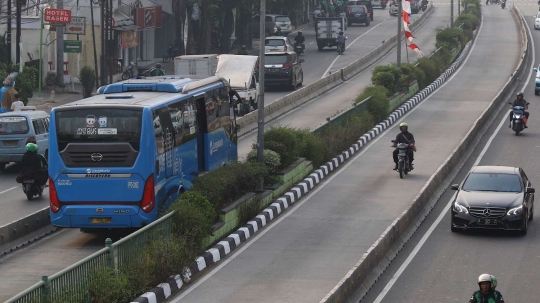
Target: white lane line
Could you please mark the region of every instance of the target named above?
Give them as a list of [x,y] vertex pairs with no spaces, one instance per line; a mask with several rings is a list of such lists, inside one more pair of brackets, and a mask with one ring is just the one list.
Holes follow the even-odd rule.
[[3,191],[0,192],[0,194],[3,194],[14,189],[18,188],[20,186],[15,186],[13,187],[12,187]]
[[[347,49],[351,46],[359,39],[373,30],[380,25],[390,22],[395,22],[395,20],[391,20],[393,21],[385,21],[378,24],[374,26],[370,29],[360,36],[358,37],[345,47],[345,49]],[[321,79],[325,77],[330,69],[331,69],[340,56],[336,56],[326,71],[325,71],[321,77]]]
[[[441,213],[425,234],[405,261],[391,279],[373,303],[380,303],[393,286],[398,279],[411,262],[435,229],[440,223],[450,208],[453,200],[454,200],[457,193],[456,191]],[[509,116],[504,115],[496,130],[489,139],[473,165],[474,166],[478,165],[487,151],[496,135],[507,120]],[[533,59],[531,65],[531,69],[534,67],[535,55],[534,43],[532,43]],[[528,84],[531,77],[529,76],[522,89],[523,90]],[[531,35],[530,29],[527,22],[523,22],[526,24],[530,37]],[[481,26],[479,30],[479,35],[483,26]],[[481,24],[483,24],[483,16],[482,20]],[[470,55],[473,49],[471,49]]]
[[[249,242],[245,243],[243,247],[234,253],[227,259],[214,269],[173,300],[169,303],[177,303],[214,275],[230,262],[236,258],[260,238],[276,226],[282,221],[293,213],[301,206],[308,201],[311,197],[315,195],[336,177],[345,171],[356,159],[364,154],[372,146],[389,132],[393,129],[393,127],[389,127],[376,138],[365,145],[362,151],[354,157],[344,166],[338,171],[307,196],[300,202],[296,204],[285,214],[272,223],[264,230]],[[468,55],[457,70],[444,83],[420,103],[423,103],[433,97],[437,92],[448,84],[461,70],[466,64],[474,49],[476,41],[475,40]],[[420,108],[421,104],[416,106],[394,123],[394,125],[398,125],[400,121],[402,121],[419,108]],[[481,31],[481,26],[479,32]]]

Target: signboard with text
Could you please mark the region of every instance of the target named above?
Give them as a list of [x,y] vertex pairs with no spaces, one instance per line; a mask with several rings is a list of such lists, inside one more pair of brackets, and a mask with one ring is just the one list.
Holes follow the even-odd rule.
[[86,17],[71,17],[71,22],[67,24],[63,27],[64,29],[64,33],[66,34],[70,34],[85,35],[86,23]]
[[67,53],[81,53],[82,51],[82,41],[78,40],[64,40],[64,52]]
[[46,8],[44,12],[44,20],[46,23],[59,24],[66,24],[71,22],[71,10],[63,9]]

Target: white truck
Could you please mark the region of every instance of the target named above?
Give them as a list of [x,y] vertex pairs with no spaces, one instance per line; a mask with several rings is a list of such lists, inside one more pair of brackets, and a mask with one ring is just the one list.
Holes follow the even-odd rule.
[[242,116],[250,112],[250,111],[258,109],[258,91],[259,87],[257,66],[258,58],[257,56],[242,55],[235,55],[223,54],[219,56],[216,75],[228,80],[231,88],[238,92],[242,100],[237,103],[238,115]]
[[188,55],[175,57],[174,60],[175,75],[180,75],[192,78],[204,78],[214,76],[217,68],[218,54],[208,54],[206,55]]
[[321,17],[316,19],[315,21],[316,43],[317,41],[318,50],[321,51],[325,47],[331,47],[336,46],[336,39],[339,33],[346,30],[346,22],[345,17]]
[[258,109],[258,91],[259,85],[257,64],[258,60],[257,56],[221,54],[207,54],[205,55],[193,55],[179,56],[174,59],[175,75],[182,76],[187,78],[200,79],[218,75],[229,81],[231,88],[238,92],[242,100],[238,100],[236,104],[237,114],[241,117],[253,110]]

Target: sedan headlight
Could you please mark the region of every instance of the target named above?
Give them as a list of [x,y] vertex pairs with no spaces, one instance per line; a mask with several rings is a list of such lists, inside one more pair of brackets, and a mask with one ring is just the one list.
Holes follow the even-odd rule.
[[523,207],[521,204],[521,206],[510,209],[507,213],[507,215],[518,215],[522,213],[523,211]]
[[466,207],[462,205],[457,202],[454,202],[453,209],[456,212],[461,213],[468,214],[468,211]]

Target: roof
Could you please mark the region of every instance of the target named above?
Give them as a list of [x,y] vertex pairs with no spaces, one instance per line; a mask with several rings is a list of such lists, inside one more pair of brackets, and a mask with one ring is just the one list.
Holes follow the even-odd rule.
[[267,55],[271,55],[278,54],[276,55],[288,54],[292,54],[295,52],[291,51],[272,51],[270,52],[265,52],[265,56]]
[[0,114],[0,117],[13,116],[23,116],[27,117],[31,119],[34,118],[49,117],[49,115],[47,112],[43,111],[17,111],[15,112],[11,111],[13,112],[8,112]]
[[282,36],[268,36],[270,37],[266,37],[265,40],[268,39],[283,39],[287,40],[289,38]]
[[519,168],[515,167],[503,166],[476,166],[471,169],[471,173],[491,173],[512,174],[518,174],[518,172]]

